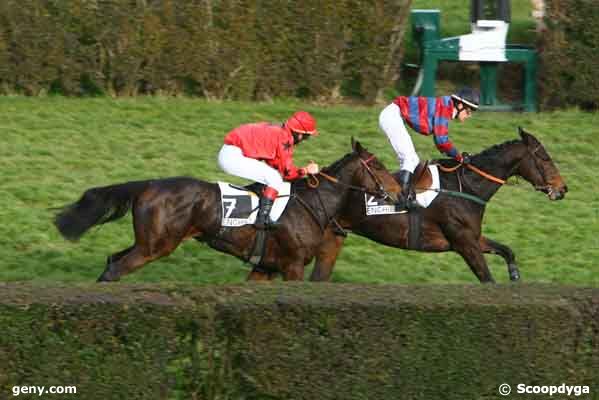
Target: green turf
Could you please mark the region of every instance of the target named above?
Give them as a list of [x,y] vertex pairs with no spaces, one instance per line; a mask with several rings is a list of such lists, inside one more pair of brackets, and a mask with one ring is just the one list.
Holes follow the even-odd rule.
[[[326,166],[349,151],[352,134],[382,159],[391,170],[397,168],[391,148],[377,126],[377,115],[382,107],[317,106],[288,101],[264,103],[209,102],[184,98],[88,99],[1,97],[0,102],[0,127],[2,142],[0,146],[0,250],[0,280],[92,281],[102,272],[106,256],[132,244],[131,217],[92,230],[77,244],[64,241],[52,226],[52,208],[76,200],[86,188],[140,179],[186,175],[208,180],[225,179],[236,182],[217,169],[216,156],[226,132],[240,123],[259,120],[280,121],[298,108],[307,109],[317,117],[322,135],[297,147],[296,160],[299,165],[313,159]],[[484,233],[512,247],[520,264],[523,280],[530,282],[554,282],[595,286],[599,284],[599,196],[595,171],[599,138],[593,132],[599,122],[599,115],[571,111],[537,114],[506,114],[480,113],[463,125],[454,122],[450,127],[451,136],[459,150],[476,152],[498,143],[517,138],[517,126],[521,125],[537,135],[553,157],[571,190],[563,202],[551,202],[524,181],[512,182],[500,191],[488,206]],[[426,254],[388,248],[351,236],[334,272],[334,280],[345,282],[475,282],[475,278],[459,256],[452,253]],[[155,262],[123,280],[130,282],[184,281],[202,283],[242,282],[249,270],[242,262],[194,242],[187,242],[170,256]],[[439,157],[431,138],[414,134],[413,139],[421,158]],[[507,281],[507,273],[503,260],[496,256],[486,256],[498,281]]]

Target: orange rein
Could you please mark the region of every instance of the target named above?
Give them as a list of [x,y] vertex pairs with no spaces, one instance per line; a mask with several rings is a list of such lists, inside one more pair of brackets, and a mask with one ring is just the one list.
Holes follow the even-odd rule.
[[448,168],[441,166],[443,165],[438,165],[439,168],[444,172],[454,172],[461,167],[465,165],[466,167],[480,175],[485,178],[493,182],[503,185],[506,181],[489,174],[474,166],[470,164],[459,164],[454,167]]
[[[316,174],[308,174],[308,181],[307,183],[309,187],[314,188],[318,187],[319,185],[319,181],[316,175],[320,175],[324,177],[326,179],[334,183],[339,183],[338,179],[325,173],[321,171],[320,171]],[[368,170],[368,163],[376,156],[372,155],[368,158],[369,159],[363,160],[361,158],[361,161]]]
[[338,179],[327,174],[321,171],[320,171],[316,174],[308,174],[308,179],[307,183],[310,188],[317,188],[319,185],[319,181],[316,175],[320,175],[324,177],[326,179],[334,183],[338,183]]

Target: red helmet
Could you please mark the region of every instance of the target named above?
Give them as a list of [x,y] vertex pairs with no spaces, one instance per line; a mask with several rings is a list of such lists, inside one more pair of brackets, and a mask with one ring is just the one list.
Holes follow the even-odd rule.
[[294,132],[310,135],[317,136],[318,132],[316,129],[316,121],[313,116],[309,113],[304,111],[297,111],[285,122],[285,126],[290,130]]

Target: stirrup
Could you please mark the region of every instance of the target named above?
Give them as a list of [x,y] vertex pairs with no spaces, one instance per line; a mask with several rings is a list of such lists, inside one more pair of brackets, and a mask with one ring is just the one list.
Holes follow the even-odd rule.
[[272,230],[276,229],[281,225],[277,222],[275,222],[271,221],[270,223],[262,224],[254,224],[254,227],[258,230]]
[[269,217],[271,216],[266,216],[266,220],[264,222],[256,220],[257,221],[253,224],[256,229],[265,230],[275,229],[279,227],[280,223],[278,221],[274,221]]
[[420,206],[417,201],[415,192],[412,197],[407,199],[406,198],[405,205],[406,203],[406,208],[409,209],[419,208]]
[[400,200],[396,203],[395,204],[395,209],[396,213],[407,213],[411,210],[415,208],[418,208],[419,206],[415,198],[411,199],[407,198],[403,195]]

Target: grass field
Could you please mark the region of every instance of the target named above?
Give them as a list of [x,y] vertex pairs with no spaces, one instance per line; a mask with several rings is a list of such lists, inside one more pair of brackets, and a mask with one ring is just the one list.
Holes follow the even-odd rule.
[[[132,244],[131,217],[91,230],[77,245],[64,241],[52,226],[52,208],[76,200],[86,188],[140,179],[186,175],[208,180],[225,179],[236,182],[217,169],[216,156],[226,132],[240,123],[259,120],[281,121],[297,108],[307,109],[317,117],[322,135],[297,147],[296,162],[301,165],[311,158],[326,166],[348,152],[352,134],[380,157],[391,170],[397,168],[392,151],[376,122],[381,107],[318,106],[286,101],[271,103],[222,103],[182,98],[88,99],[1,97],[0,102],[1,121],[0,174],[0,280],[73,281],[94,281],[103,270],[106,256]],[[480,113],[463,125],[451,125],[451,136],[459,150],[475,153],[495,144],[516,138],[518,124],[536,134],[552,155],[570,189],[565,201],[552,202],[524,181],[512,181],[495,196],[487,208],[485,234],[512,247],[520,264],[523,282],[555,282],[580,285],[599,286],[599,196],[596,173],[599,115],[570,111],[536,114],[504,114]],[[427,254],[382,247],[359,237],[351,236],[334,272],[334,280],[341,282],[451,283],[477,282],[462,259],[453,253]],[[243,281],[250,268],[237,260],[194,242],[187,242],[172,255],[149,265],[123,280],[127,282],[183,281],[201,283],[228,283]],[[439,157],[431,138],[414,134],[414,141],[421,158]],[[507,274],[503,260],[496,256],[486,256],[496,280],[506,282]]]

